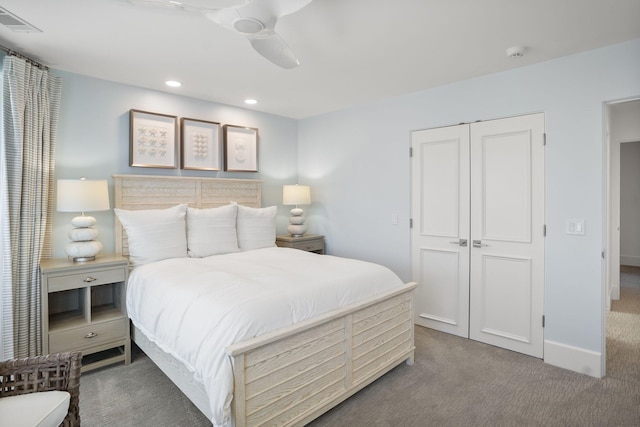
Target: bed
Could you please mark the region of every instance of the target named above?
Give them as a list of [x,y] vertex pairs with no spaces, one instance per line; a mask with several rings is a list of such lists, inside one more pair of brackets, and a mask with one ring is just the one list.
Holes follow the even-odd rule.
[[[385,287],[383,283],[377,293],[370,295],[358,295],[343,301],[339,306],[312,316],[301,316],[301,320],[253,336],[251,331],[247,337],[224,347],[224,356],[232,372],[232,381],[229,425],[241,426],[256,425],[303,425],[335,406],[403,362],[412,364],[414,355],[413,313],[413,295],[416,283],[399,284]],[[222,207],[232,202],[252,208],[261,207],[261,184],[260,180],[122,175],[114,175],[115,189],[115,208],[129,211],[167,208],[182,203],[201,209]],[[211,387],[188,361],[167,351],[155,334],[133,322],[131,338],[208,418],[221,424],[212,407]],[[308,262],[341,263],[340,259],[284,248],[262,248],[252,253],[258,259],[279,258],[282,251],[303,265]],[[196,260],[185,260],[195,272],[208,263],[231,264],[243,254],[231,254]],[[130,255],[128,238],[120,222],[115,218],[116,252],[125,256]],[[306,284],[312,289],[314,284],[310,277],[299,276],[294,284],[301,288]],[[179,261],[167,260],[164,268],[176,270]],[[157,274],[149,279],[159,281],[167,274]],[[186,281],[197,286],[197,277]],[[342,281],[352,280],[345,275]],[[146,269],[140,268],[140,277]],[[135,268],[131,277],[137,277]],[[286,293],[278,288],[278,293]]]

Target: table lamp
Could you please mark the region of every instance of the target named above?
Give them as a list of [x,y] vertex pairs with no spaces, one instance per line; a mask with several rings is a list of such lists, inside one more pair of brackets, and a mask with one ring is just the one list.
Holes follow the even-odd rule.
[[73,258],[73,262],[79,262],[93,260],[103,247],[99,241],[95,240],[100,232],[93,227],[96,223],[96,219],[91,216],[86,216],[85,212],[103,211],[110,209],[107,180],[89,180],[83,178],[79,179],[61,179],[57,181],[57,212],[76,212],[82,214],[73,218],[71,222],[74,228],[69,233],[70,243],[66,245],[65,251],[69,257]]
[[289,211],[291,215],[289,220],[290,224],[287,229],[290,234],[295,237],[300,237],[306,232],[307,227],[304,223],[305,221],[303,209],[298,207],[298,205],[308,205],[311,203],[310,198],[310,186],[297,185],[283,185],[283,205],[295,205],[295,207]]

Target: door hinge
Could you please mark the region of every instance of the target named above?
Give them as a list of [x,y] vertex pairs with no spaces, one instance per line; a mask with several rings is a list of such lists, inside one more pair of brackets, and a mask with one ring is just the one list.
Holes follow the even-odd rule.
[[546,237],[547,233],[547,227],[546,225],[547,224],[543,225],[543,236]]
[[413,147],[409,147],[409,156],[412,157],[413,157]]
[[542,326],[544,329],[545,325],[545,315],[543,315],[542,318]]
[[601,253],[601,258],[604,259],[606,258],[605,254],[605,250],[604,249]]
[[410,228],[413,228],[413,219],[411,219],[413,218],[409,219],[409,224]]
[[546,146],[547,144],[547,134],[545,133],[543,133],[543,145]]

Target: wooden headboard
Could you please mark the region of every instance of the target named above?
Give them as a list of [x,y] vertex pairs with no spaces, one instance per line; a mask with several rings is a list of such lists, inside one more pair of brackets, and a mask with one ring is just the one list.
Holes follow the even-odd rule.
[[[250,179],[232,179],[166,176],[132,175],[113,175],[114,181],[114,207],[127,210],[164,209],[181,203],[185,203],[194,208],[210,208],[222,206],[234,202],[251,207],[261,207],[261,197],[262,181]],[[115,215],[115,250],[118,255],[128,256],[128,247],[126,233]]]

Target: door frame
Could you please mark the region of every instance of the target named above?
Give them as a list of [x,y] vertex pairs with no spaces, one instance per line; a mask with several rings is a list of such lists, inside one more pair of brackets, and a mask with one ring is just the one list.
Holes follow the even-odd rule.
[[[617,291],[612,292],[610,285],[611,281],[612,266],[615,261],[619,266],[620,258],[619,250],[615,252],[615,258],[612,248],[620,244],[619,236],[613,231],[612,191],[610,187],[612,179],[612,163],[615,159],[619,164],[620,158],[612,159],[611,152],[613,143],[610,138],[611,105],[640,100],[640,95],[608,101],[604,101],[602,105],[603,113],[603,183],[602,188],[603,192],[602,221],[602,245],[603,249],[601,283],[601,338],[601,377],[606,376],[606,318],[610,309],[612,296],[619,298],[619,278],[617,279],[618,283]],[[617,143],[635,142],[639,139],[635,139],[615,141]],[[619,196],[620,187],[618,179],[617,191]],[[618,205],[617,213],[619,217],[620,210]],[[620,168],[618,163],[618,174]]]

